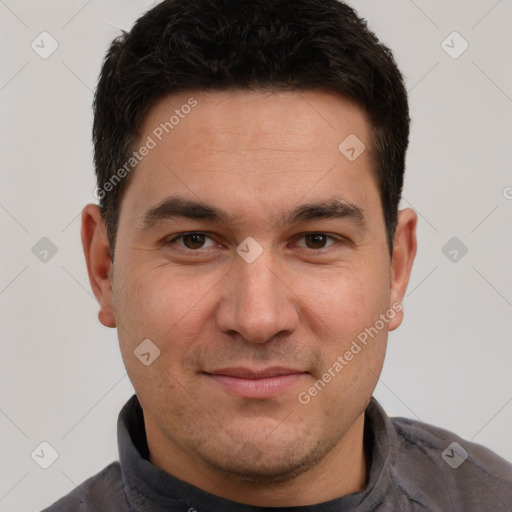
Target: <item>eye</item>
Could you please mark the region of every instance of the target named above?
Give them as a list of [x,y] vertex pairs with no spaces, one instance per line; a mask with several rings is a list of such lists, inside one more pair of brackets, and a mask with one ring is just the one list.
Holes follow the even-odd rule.
[[178,240],[182,239],[184,244],[184,248],[192,250],[204,249],[203,244],[207,238],[212,239],[204,233],[200,232],[190,232],[181,234],[171,239],[164,240],[164,245],[170,245],[175,244]]
[[[212,238],[203,232],[186,232],[173,237],[164,239],[162,243],[165,246],[177,245],[185,250],[200,252],[200,250],[216,246],[216,244]],[[304,239],[305,241],[305,245],[296,244],[297,247],[301,247],[318,252],[331,246],[336,244],[336,242],[343,244],[344,240],[340,237],[336,237],[320,232],[314,232],[312,233],[307,233],[300,236],[299,240]],[[210,239],[212,243],[208,246],[204,246],[206,239]],[[335,241],[330,244],[326,245],[328,239]],[[178,243],[181,239],[182,243]]]
[[336,240],[343,242],[339,238],[328,235],[325,233],[318,232],[316,233],[308,233],[300,237],[306,240],[306,248],[311,249],[323,249],[332,245],[335,243],[330,244],[329,246],[325,246],[327,239]]

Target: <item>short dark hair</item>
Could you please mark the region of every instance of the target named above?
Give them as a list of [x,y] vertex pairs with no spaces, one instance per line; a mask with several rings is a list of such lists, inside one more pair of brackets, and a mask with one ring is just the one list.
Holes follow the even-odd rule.
[[[112,42],[103,63],[94,100],[94,121],[93,130],[94,158],[101,212],[107,228],[110,254],[113,260],[121,200],[132,173],[126,173],[126,164],[134,150],[145,115],[155,102],[170,94],[184,91],[235,90],[306,90],[321,89],[335,92],[355,102],[368,117],[371,129],[370,152],[381,199],[389,249],[392,253],[402,187],[410,123],[407,96],[402,76],[389,49],[381,43],[352,8],[336,0],[164,0],[137,20],[129,33],[125,31]],[[123,180],[117,173],[124,166]]]

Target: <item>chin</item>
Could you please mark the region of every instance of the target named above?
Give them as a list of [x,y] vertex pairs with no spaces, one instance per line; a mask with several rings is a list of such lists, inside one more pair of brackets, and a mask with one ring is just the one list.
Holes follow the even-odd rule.
[[231,459],[227,457],[220,460],[211,460],[205,457],[203,460],[212,470],[223,472],[232,480],[254,484],[266,485],[274,483],[277,484],[292,480],[305,472],[315,465],[321,457],[311,457],[307,456],[300,458],[295,453],[292,457],[282,454],[280,460],[276,460],[276,454],[272,453],[268,456],[264,453],[260,453],[257,461],[247,457],[238,459],[231,457]]
[[214,470],[225,473],[230,479],[254,484],[262,484],[280,483],[292,480],[310,469],[320,462],[327,453],[336,445],[336,441],[315,440],[315,436],[302,431],[300,436],[295,432],[284,431],[281,439],[265,439],[265,435],[259,437],[245,435],[245,440],[233,445],[233,437],[227,444],[217,443],[207,446],[202,446],[198,454],[207,466]]

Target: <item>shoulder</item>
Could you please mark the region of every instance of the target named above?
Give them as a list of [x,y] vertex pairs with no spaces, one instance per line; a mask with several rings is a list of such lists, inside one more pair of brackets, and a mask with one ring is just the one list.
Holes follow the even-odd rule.
[[85,512],[101,510],[114,510],[118,512],[129,510],[125,494],[121,474],[120,465],[117,461],[110,464],[98,473],[84,481],[84,482],[50,506],[41,512]]
[[397,434],[397,450],[392,472],[396,482],[405,489],[413,489],[420,501],[422,497],[426,500],[468,511],[479,510],[508,511],[512,500],[512,464],[484,446],[464,439],[454,433],[442,428],[418,421],[404,418],[390,418]]

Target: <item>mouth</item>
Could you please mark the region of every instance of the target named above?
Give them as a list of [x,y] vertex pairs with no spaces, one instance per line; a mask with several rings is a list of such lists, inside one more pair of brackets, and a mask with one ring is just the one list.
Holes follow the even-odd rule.
[[273,367],[258,370],[240,367],[232,367],[213,370],[209,372],[203,372],[211,381],[226,391],[237,396],[246,398],[261,399],[276,397],[297,384],[310,374],[307,372],[295,369],[280,367]]

